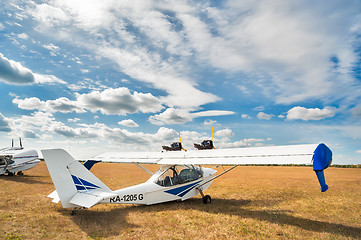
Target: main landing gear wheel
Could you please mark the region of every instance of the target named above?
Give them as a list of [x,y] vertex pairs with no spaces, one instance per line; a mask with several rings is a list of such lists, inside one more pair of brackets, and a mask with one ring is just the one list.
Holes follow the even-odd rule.
[[13,172],[9,172],[8,175],[9,176],[14,176],[14,173]]
[[210,195],[205,195],[202,199],[204,204],[210,204],[211,203],[211,199]]
[[21,171],[20,171],[16,173],[18,174],[16,175],[22,176],[25,174]]

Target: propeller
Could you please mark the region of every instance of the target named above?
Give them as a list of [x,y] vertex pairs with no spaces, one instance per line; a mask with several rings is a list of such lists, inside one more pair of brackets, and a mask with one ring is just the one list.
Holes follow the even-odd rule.
[[213,126],[212,128],[211,139],[213,147],[213,149],[216,149],[213,144]]
[[179,142],[180,140],[182,150],[187,151],[187,149],[183,148],[181,141],[181,135],[179,130]]

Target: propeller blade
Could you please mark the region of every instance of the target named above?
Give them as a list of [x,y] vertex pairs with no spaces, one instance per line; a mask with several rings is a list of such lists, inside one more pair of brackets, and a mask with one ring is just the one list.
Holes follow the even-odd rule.
[[183,148],[181,141],[181,135],[179,130],[179,142],[180,140],[182,150],[187,151],[187,149]]
[[213,148],[214,149],[216,149],[213,144],[213,126],[212,128],[212,132],[211,137]]

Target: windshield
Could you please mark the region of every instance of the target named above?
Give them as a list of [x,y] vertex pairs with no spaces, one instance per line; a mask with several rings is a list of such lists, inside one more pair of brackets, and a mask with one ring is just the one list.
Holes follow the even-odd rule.
[[200,169],[192,165],[185,165],[183,166],[173,166],[169,168],[156,180],[156,184],[166,187],[185,183],[193,181],[198,179],[202,177],[202,173]]

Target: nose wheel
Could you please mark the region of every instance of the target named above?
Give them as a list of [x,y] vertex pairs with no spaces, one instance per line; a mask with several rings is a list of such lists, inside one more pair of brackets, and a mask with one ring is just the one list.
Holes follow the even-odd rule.
[[204,195],[206,196],[202,197],[203,203],[206,204],[210,204],[211,203],[211,199],[210,195]]
[[212,200],[210,195],[204,195],[202,190],[201,187],[197,187],[196,189],[198,190],[202,197],[202,200],[204,204],[210,204]]

